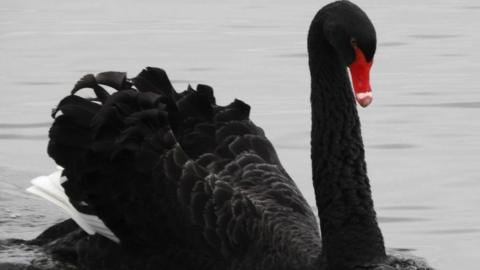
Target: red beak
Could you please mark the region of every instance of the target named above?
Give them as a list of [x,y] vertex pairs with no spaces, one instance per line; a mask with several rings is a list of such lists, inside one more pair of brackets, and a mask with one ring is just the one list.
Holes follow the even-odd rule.
[[370,70],[374,60],[367,62],[362,50],[355,46],[355,59],[349,67],[352,79],[353,87],[355,95],[357,101],[362,107],[366,107],[371,103],[373,99],[373,95],[372,95],[369,77],[370,77]]

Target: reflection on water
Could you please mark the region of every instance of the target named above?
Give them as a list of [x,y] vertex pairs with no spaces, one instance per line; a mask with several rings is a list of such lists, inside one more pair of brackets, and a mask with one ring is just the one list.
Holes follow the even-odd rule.
[[[252,118],[266,133],[275,145],[284,165],[312,205],[314,200],[310,177],[309,144],[309,77],[306,50],[306,37],[310,19],[325,1],[306,0],[301,2],[268,0],[260,2],[242,1],[141,1],[132,9],[130,0],[108,1],[52,1],[3,0],[0,10],[0,82],[2,86],[0,104],[0,239],[8,237],[30,238],[64,216],[56,207],[24,193],[31,177],[51,172],[55,166],[45,153],[51,108],[70,91],[75,81],[85,74],[111,70],[127,71],[134,77],[144,66],[157,66],[165,68],[176,87],[186,88],[187,84],[206,83],[214,87],[217,101],[222,104],[230,103],[236,97],[252,105]],[[446,0],[405,1],[357,0],[370,16],[376,26],[379,41],[372,73],[375,102],[367,109],[360,109],[370,179],[380,223],[388,246],[403,250],[414,250],[415,255],[424,256],[438,269],[477,269],[480,243],[480,187],[479,183],[480,123],[477,110],[480,106],[479,76],[480,58],[478,24],[479,7],[475,0],[450,1]]]

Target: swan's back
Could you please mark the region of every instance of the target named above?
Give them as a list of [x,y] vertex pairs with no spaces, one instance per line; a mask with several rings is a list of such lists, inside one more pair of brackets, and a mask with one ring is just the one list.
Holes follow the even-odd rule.
[[[122,73],[110,72],[86,76],[75,87],[73,93],[85,87],[93,89],[97,99],[86,99],[73,94],[63,99],[53,113],[55,120],[50,131],[49,154],[64,169],[63,173],[67,180],[62,184],[73,206],[81,213],[98,216],[120,242],[120,247],[132,250],[143,250],[157,260],[156,264],[170,265],[172,269],[304,269],[315,264],[320,254],[320,240],[316,219],[309,206],[292,180],[282,167],[272,145],[261,130],[249,120],[249,106],[238,99],[225,107],[216,105],[212,88],[202,84],[177,94],[164,71],[156,68],[147,68],[131,81]],[[101,83],[119,90],[111,95],[101,87]],[[91,250],[93,244],[84,241]]]

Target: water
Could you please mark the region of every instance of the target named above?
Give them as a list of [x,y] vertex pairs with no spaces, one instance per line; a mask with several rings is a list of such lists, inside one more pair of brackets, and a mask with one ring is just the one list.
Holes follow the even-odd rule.
[[[55,166],[45,153],[50,110],[71,88],[76,80],[86,73],[110,70],[128,71],[132,76],[148,65],[164,67],[178,89],[184,89],[188,83],[208,83],[215,88],[218,102],[226,103],[237,97],[252,105],[252,119],[264,128],[278,150],[284,165],[295,179],[310,202],[314,202],[310,176],[309,149],[309,80],[306,51],[306,36],[310,20],[325,1],[305,0],[299,5],[287,0],[243,1],[144,1],[133,5],[133,1],[55,1],[3,0],[0,6],[0,92],[0,239],[10,237],[31,238],[50,225],[65,217],[57,208],[24,192],[31,177],[51,172]],[[477,269],[480,262],[480,195],[480,142],[479,138],[480,78],[477,74],[480,66],[479,33],[480,4],[473,0],[398,1],[362,0],[357,2],[369,15],[376,26],[379,44],[372,76],[375,99],[369,108],[360,110],[370,176],[380,222],[388,247],[410,250],[415,254],[426,258],[437,269]]]

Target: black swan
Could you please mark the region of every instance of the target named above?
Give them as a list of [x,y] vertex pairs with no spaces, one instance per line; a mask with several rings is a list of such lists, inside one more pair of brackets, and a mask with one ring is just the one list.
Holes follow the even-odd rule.
[[[250,107],[238,99],[227,106],[216,105],[212,87],[203,84],[177,94],[165,72],[157,68],[145,68],[136,78],[128,79],[125,73],[107,72],[83,77],[75,86],[71,94],[62,100],[52,114],[55,120],[50,130],[48,153],[63,169],[51,175],[34,179],[30,191],[46,198],[66,209],[82,230],[71,219],[53,226],[29,243],[42,246],[73,269],[278,269],[417,269],[421,266],[386,255],[383,238],[377,223],[366,168],[363,144],[355,100],[362,106],[368,106],[372,99],[369,81],[369,73],[376,47],[376,36],[374,28],[368,17],[359,7],[348,1],[337,1],[322,8],[313,19],[308,36],[312,115],[311,148],[314,187],[320,223],[319,228],[315,215],[290,177],[283,168],[272,145],[261,130],[249,120]],[[96,98],[82,98],[75,94],[83,88],[92,88]],[[117,89],[111,95],[102,85]],[[352,76],[353,92],[347,72],[348,67]]]

